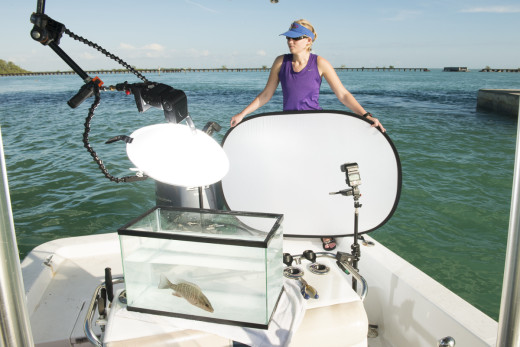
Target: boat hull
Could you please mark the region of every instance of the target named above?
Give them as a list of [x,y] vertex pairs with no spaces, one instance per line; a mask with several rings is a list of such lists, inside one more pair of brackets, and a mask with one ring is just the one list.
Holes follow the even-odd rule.
[[[360,273],[368,283],[369,290],[364,302],[368,323],[377,325],[378,337],[368,339],[368,346],[433,346],[444,336],[453,336],[460,346],[494,346],[497,332],[497,323],[487,316],[369,236],[365,236],[365,240],[373,242],[373,246],[361,248]],[[37,346],[69,346],[90,345],[85,336],[83,325],[88,305],[94,290],[104,279],[104,268],[110,267],[114,276],[123,275],[117,233],[60,239],[38,246],[22,261],[22,270],[34,339]],[[284,239],[284,251],[293,254],[299,254],[307,248],[322,252],[320,239],[289,239]],[[330,321],[321,323],[336,331],[336,335],[330,333],[331,341],[339,341],[346,333],[330,315]],[[319,328],[309,332],[306,328],[304,340],[324,338]],[[347,251],[351,244],[351,238],[339,238],[338,250]],[[213,341],[230,341],[220,336]],[[96,326],[96,333],[101,335],[101,330]],[[207,339],[207,334],[198,334]],[[296,335],[294,343],[300,340]]]

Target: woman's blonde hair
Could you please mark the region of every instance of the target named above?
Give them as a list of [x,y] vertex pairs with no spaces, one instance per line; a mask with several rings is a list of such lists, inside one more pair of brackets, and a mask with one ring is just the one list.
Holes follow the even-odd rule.
[[317,38],[317,34],[314,28],[309,21],[308,21],[304,19],[300,19],[295,21],[293,21],[305,27],[310,30],[314,35],[314,39],[313,39],[311,44],[308,48],[308,49],[310,52],[312,48],[312,44]]

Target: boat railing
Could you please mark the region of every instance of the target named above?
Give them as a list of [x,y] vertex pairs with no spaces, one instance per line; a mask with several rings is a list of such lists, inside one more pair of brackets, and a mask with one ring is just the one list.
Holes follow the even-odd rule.
[[[102,347],[103,343],[93,330],[93,321],[95,312],[100,306],[99,304],[100,300],[106,300],[102,294],[102,290],[108,289],[105,281],[96,287],[95,291],[88,308],[84,324],[84,331],[88,340],[95,346]],[[124,276],[114,277],[112,280],[112,285],[124,283]],[[101,317],[104,314],[100,314],[100,318],[99,322],[101,323]],[[106,302],[103,302],[103,306],[105,306]],[[101,309],[104,310],[104,307]]]

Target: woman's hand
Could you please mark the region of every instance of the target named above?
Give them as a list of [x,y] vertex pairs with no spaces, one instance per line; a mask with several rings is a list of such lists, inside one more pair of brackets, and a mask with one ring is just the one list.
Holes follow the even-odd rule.
[[232,117],[230,123],[231,127],[234,127],[241,122],[243,118],[247,115],[252,113],[265,104],[271,99],[275,92],[278,86],[279,82],[278,75],[283,61],[284,55],[280,55],[274,61],[271,69],[267,83],[263,90],[248,106],[239,113]]
[[383,133],[387,131],[386,130],[382,125],[378,119],[372,116],[365,117],[373,122],[372,127],[379,127],[380,129]]
[[244,115],[242,115],[239,113],[232,117],[230,123],[231,127],[234,127],[241,122],[244,117]]

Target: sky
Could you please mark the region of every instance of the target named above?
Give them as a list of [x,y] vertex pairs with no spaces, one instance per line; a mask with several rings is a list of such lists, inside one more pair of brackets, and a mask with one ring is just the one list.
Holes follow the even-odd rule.
[[[230,68],[271,66],[276,56],[288,52],[285,38],[279,35],[287,30],[294,20],[305,18],[313,24],[318,35],[312,51],[325,58],[335,67],[412,67],[441,68],[447,66],[465,66],[471,69],[492,68],[520,68],[520,1],[516,0],[319,0],[280,0],[277,4],[266,0],[152,0],[146,1],[122,0],[46,0],[44,13],[76,34],[94,42],[136,68]],[[0,30],[3,40],[0,57],[30,71],[62,71],[71,70],[50,48],[31,39],[30,14],[36,11],[36,1],[17,0],[0,2]],[[124,68],[94,49],[76,41],[64,34],[59,45],[83,70]]]

